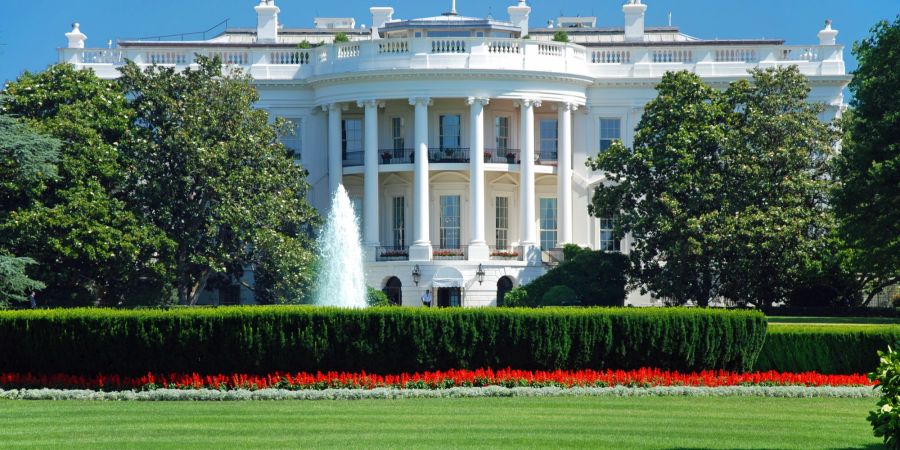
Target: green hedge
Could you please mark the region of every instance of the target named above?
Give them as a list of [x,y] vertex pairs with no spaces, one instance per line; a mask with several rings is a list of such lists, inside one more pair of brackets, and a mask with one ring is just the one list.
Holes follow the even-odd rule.
[[776,370],[786,372],[797,372],[814,371],[830,374],[866,373],[872,371],[878,364],[877,350],[886,350],[887,346],[900,341],[900,325],[813,325],[769,324],[766,340],[755,366],[755,370]]
[[632,368],[649,367],[677,370],[723,369],[743,371],[752,367],[764,339],[766,320],[762,313],[683,309],[583,308],[505,309],[450,309],[374,308],[366,310],[343,310],[326,308],[273,306],[161,310],[123,310],[81,309],[38,311],[12,311],[0,313],[0,372],[141,374],[148,372],[242,372],[360,370],[376,373],[481,367],[533,369]]

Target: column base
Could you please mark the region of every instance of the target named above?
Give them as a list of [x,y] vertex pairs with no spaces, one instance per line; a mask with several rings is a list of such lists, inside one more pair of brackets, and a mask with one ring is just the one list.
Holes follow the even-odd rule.
[[430,243],[423,244],[414,244],[409,247],[409,261],[431,261],[432,257],[432,247]]
[[468,248],[468,261],[488,261],[490,258],[490,249],[488,245],[484,243],[477,244],[470,244]]
[[539,266],[543,264],[542,263],[541,251],[540,247],[534,244],[522,244],[521,249],[522,261],[526,262],[528,266],[535,265]]

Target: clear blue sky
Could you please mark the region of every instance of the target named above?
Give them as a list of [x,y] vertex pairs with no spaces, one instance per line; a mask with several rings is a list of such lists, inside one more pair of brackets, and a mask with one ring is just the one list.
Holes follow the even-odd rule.
[[[0,81],[14,79],[25,70],[38,71],[57,61],[56,49],[65,45],[64,33],[69,31],[71,22],[80,22],[89,47],[106,47],[108,41],[122,38],[169,34],[203,30],[227,18],[231,27],[255,27],[254,0],[0,0]],[[845,54],[849,71],[856,67],[849,50],[852,42],[864,38],[873,24],[880,19],[891,19],[900,13],[900,0],[644,0],[648,7],[647,26],[666,25],[668,12],[672,12],[673,24],[687,34],[706,39],[747,38],[777,38],[786,40],[788,44],[814,44],[826,18],[831,18],[839,31],[838,42],[847,46]],[[370,6],[393,6],[396,19],[436,15],[449,9],[450,0],[388,0],[384,1],[340,0],[336,1],[276,0],[281,10],[280,20],[286,27],[311,27],[313,17],[355,17],[358,23],[371,24]],[[534,0],[529,2],[533,9],[530,23],[534,28],[561,14],[568,15],[597,16],[599,26],[622,26],[621,0]],[[506,8],[516,0],[457,0],[459,14],[484,17],[490,12],[498,19],[507,19]]]

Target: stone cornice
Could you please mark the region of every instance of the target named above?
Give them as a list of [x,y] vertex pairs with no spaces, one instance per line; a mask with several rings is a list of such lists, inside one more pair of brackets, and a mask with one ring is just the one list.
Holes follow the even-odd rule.
[[574,84],[585,87],[589,86],[596,80],[592,77],[584,75],[516,70],[445,69],[400,69],[402,70],[376,71],[366,71],[328,75],[323,75],[311,77],[306,80],[312,87],[356,81],[419,79],[505,79],[547,81]]

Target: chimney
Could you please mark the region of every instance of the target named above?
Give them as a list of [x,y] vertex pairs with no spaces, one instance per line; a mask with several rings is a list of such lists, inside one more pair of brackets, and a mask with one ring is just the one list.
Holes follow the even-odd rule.
[[839,32],[836,30],[832,29],[832,22],[829,18],[825,22],[825,28],[818,32],[819,44],[822,45],[836,45],[836,37]]
[[68,40],[68,48],[85,48],[84,42],[88,37],[82,33],[79,28],[80,24],[76,22],[72,24],[72,28],[71,32],[64,34]]
[[275,0],[260,0],[260,3],[254,8],[257,13],[258,18],[257,33],[257,43],[276,43],[278,40],[278,14],[280,10],[275,4]]
[[622,7],[625,18],[625,41],[643,41],[645,28],[644,23],[644,19],[647,6],[641,3],[641,0],[629,0],[629,2]]
[[531,9],[526,3],[525,0],[519,0],[518,5],[508,7],[508,11],[510,22],[521,30],[520,36],[523,37],[529,34],[529,30],[528,19]]
[[372,15],[372,32],[374,37],[380,34],[380,29],[387,23],[391,21],[394,10],[392,7],[371,7],[370,12]]

